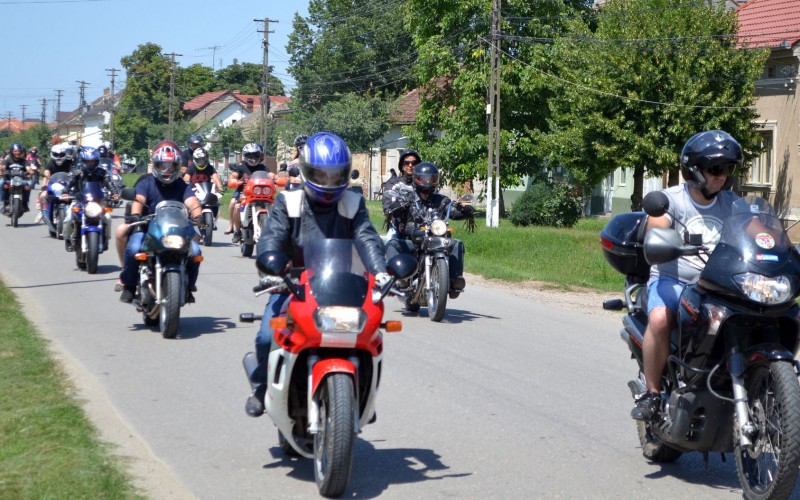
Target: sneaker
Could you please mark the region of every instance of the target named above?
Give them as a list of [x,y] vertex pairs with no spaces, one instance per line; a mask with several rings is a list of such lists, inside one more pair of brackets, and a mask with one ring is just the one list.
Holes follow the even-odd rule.
[[126,303],[130,303],[133,301],[135,290],[134,288],[126,288],[128,287],[124,288],[119,298],[120,302]]
[[235,230],[233,234],[232,239],[232,243],[237,244],[235,243],[239,243],[242,239],[242,235],[241,230]]
[[64,240],[65,244],[65,248],[67,252],[74,252],[74,246],[71,238],[65,238]]
[[661,405],[662,401],[661,394],[649,391],[648,391],[640,395],[636,400],[636,405],[631,412],[631,417],[636,420],[645,421],[654,421],[661,411]]
[[43,212],[40,211],[36,216],[34,220],[34,223],[38,223],[36,224],[43,222]]
[[451,290],[456,292],[460,292],[464,290],[465,286],[465,280],[462,276],[458,276],[460,277],[455,278],[452,283],[450,287]]
[[245,409],[247,414],[252,417],[260,417],[264,412],[264,399],[266,391],[266,386],[260,386],[255,389],[252,395],[247,398]]

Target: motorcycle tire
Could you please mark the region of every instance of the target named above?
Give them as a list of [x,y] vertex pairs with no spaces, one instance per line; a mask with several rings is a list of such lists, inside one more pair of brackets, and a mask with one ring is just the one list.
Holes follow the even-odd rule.
[[298,458],[302,456],[295,450],[284,436],[279,430],[278,432],[278,438],[279,446],[282,452],[287,456],[293,458]]
[[254,244],[249,244],[242,242],[240,245],[241,255],[244,257],[251,257],[253,253],[254,248]]
[[56,235],[58,240],[63,240],[64,237],[63,232],[63,227],[65,218],[65,214],[64,207],[58,206],[54,214],[56,221],[55,225],[56,227]]
[[428,287],[427,294],[428,315],[431,320],[435,322],[440,322],[444,317],[446,310],[449,288],[449,266],[447,260],[443,259],[434,259],[431,271],[431,282]]
[[349,480],[354,454],[357,423],[356,419],[357,407],[354,394],[352,378],[346,373],[333,373],[325,378],[320,389],[319,427],[320,431],[314,436],[314,469],[316,482],[320,495],[327,497],[338,497],[343,494]]
[[209,212],[204,212],[204,224],[205,224],[203,236],[203,242],[204,246],[212,246],[213,237],[214,221],[213,214]]
[[172,339],[176,338],[178,332],[180,317],[180,298],[182,282],[179,272],[168,272],[163,277],[162,291],[164,300],[160,306],[159,319],[160,330],[163,338]]
[[[79,237],[73,246],[75,255],[76,262],[76,266],[81,270],[86,270],[87,266],[86,254],[82,250],[81,240]],[[81,228],[77,228],[79,233]],[[72,236],[66,235],[64,237],[70,237]]]
[[96,232],[89,232],[87,235],[87,252],[85,256],[86,266],[88,274],[96,274],[97,270],[100,250],[100,234]]
[[650,422],[643,422],[639,421],[637,424],[637,430],[643,456],[649,460],[658,463],[671,463],[676,461],[682,454],[682,452],[670,447],[662,442],[652,431]]
[[21,211],[21,204],[20,200],[16,198],[12,200],[11,209],[11,222],[13,227],[18,227],[19,218]]
[[798,475],[800,463],[800,386],[792,363],[779,361],[751,368],[745,377],[748,410],[756,430],[751,447],[742,448],[737,432],[734,452],[737,472],[745,499],[787,498],[791,495]]
[[258,214],[257,223],[254,228],[254,241],[258,241],[258,240],[266,225],[269,216],[265,213],[261,214]]

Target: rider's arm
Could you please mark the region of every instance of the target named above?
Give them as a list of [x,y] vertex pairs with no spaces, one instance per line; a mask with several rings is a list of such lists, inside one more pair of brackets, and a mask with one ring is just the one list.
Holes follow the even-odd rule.
[[364,259],[367,267],[374,274],[386,272],[385,246],[380,236],[370,220],[368,211],[366,207],[364,198],[359,196],[359,206],[353,219],[352,224],[352,238],[360,243],[365,251]]
[[218,173],[215,172],[212,176],[211,178],[213,183],[216,185],[218,190],[221,191],[223,190],[223,186],[220,178],[218,174]]
[[202,213],[202,208],[197,197],[195,196],[190,196],[184,200],[184,204],[185,204],[189,212],[189,217],[194,218],[198,216]]

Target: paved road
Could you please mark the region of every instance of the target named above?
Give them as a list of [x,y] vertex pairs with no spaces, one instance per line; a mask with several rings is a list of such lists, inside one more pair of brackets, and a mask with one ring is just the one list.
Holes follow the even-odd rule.
[[[404,331],[386,335],[384,375],[376,423],[367,427],[358,440],[348,498],[429,498],[740,498],[732,456],[726,464],[713,455],[706,466],[698,454],[685,456],[675,465],[661,466],[642,459],[633,423],[628,416],[632,404],[626,385],[635,367],[618,335],[619,321],[607,316],[577,314],[569,309],[538,303],[497,289],[468,286],[468,292],[451,304],[444,323],[434,324],[425,317],[405,316],[396,298],[387,302],[387,317],[404,321]],[[104,435],[118,442],[154,498],[198,497],[206,499],[315,497],[312,462],[284,459],[277,446],[276,430],[266,418],[251,419],[242,411],[248,388],[239,360],[251,348],[256,326],[236,323],[239,311],[259,311],[264,303],[248,292],[255,281],[254,260],[240,258],[237,248],[225,241],[205,249],[196,304],[183,308],[179,340],[165,340],[144,325],[133,307],[119,303],[112,289],[119,269],[114,252],[102,254],[98,274],[91,276],[76,269],[73,256],[27,216],[16,230],[0,219],[1,278],[20,296],[25,308],[67,364]],[[156,460],[142,460],[143,450]],[[167,469],[177,481],[160,473]]]

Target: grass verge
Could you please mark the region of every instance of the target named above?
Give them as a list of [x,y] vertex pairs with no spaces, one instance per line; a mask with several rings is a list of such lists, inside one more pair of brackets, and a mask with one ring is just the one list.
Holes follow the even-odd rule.
[[114,456],[110,445],[103,443],[74,397],[70,396],[73,392],[64,374],[50,357],[44,340],[38,335],[33,326],[22,314],[18,301],[4,284],[0,283],[0,361],[0,449],[0,498],[144,498],[135,488],[130,477],[126,475],[120,459]]

